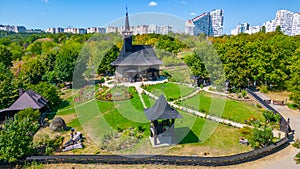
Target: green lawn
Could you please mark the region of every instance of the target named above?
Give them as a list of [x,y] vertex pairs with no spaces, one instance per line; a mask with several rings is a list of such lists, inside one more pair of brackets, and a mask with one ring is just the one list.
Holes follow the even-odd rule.
[[[198,94],[191,98],[181,102],[180,105],[201,111],[202,112],[213,115],[220,116],[224,118],[232,120],[237,122],[244,123],[244,121],[254,117],[255,118],[259,120],[264,120],[264,118],[260,109],[250,103],[248,103],[232,100],[204,92],[200,92],[202,93]],[[224,111],[222,111],[223,109],[224,107]]]
[[[149,137],[149,122],[144,113],[142,104],[139,97],[136,92],[133,92],[133,98],[129,100],[115,102],[94,100],[83,104],[73,109],[71,108],[59,110],[61,117],[70,117],[71,113],[70,112],[76,113],[75,119],[73,119],[67,123],[67,125],[85,133],[85,136],[92,140],[99,146],[102,140],[104,134],[112,130],[117,130],[117,128],[121,128],[126,129],[126,128],[142,126],[145,130],[143,137],[145,142],[142,144],[149,144],[148,135]],[[240,135],[238,129],[206,120],[184,112],[180,111],[180,114],[184,117],[181,119],[177,119],[175,124],[176,132],[176,139],[180,145],[190,147],[191,149],[196,150],[204,146],[213,148],[218,151],[222,151],[226,150],[235,152],[243,152],[249,149],[249,147],[243,147],[238,144],[238,138]],[[156,101],[143,94],[142,96],[147,106],[148,107],[152,106]],[[175,151],[173,147],[169,147],[173,153],[184,154],[186,150],[182,147]],[[148,146],[151,150],[154,148]],[[139,146],[144,146],[140,144]]]
[[162,94],[164,94],[165,95],[167,100],[170,101],[176,100],[182,97],[187,96],[187,95],[192,93],[194,90],[193,88],[183,85],[181,85],[173,83],[167,82],[169,83],[155,84],[157,85],[144,86],[143,88],[148,91],[152,93],[157,96],[159,96]]
[[144,101],[147,108],[151,107],[155,104],[155,100],[151,98],[149,98],[146,94],[142,93],[142,97]]

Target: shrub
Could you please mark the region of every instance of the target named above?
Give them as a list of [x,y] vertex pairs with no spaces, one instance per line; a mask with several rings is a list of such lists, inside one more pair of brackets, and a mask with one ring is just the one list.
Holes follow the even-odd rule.
[[267,93],[268,92],[268,88],[267,85],[261,85],[260,88],[260,92],[263,93]]
[[300,147],[300,139],[296,139],[293,145],[295,147],[299,149]]
[[300,153],[299,153],[295,156],[295,159],[297,162],[298,165],[300,162]]
[[27,118],[27,117],[33,120],[34,121],[38,121],[39,118],[41,113],[40,114],[39,110],[33,110],[32,108],[28,108],[23,110],[22,110],[19,112],[18,113],[17,118],[22,119]]
[[287,104],[287,105],[290,109],[297,110],[298,108],[297,104],[291,103]]
[[240,129],[240,132],[243,137],[246,137],[252,135],[252,129],[248,127],[244,127]]
[[243,98],[245,98],[247,94],[247,91],[246,90],[242,90],[242,92],[241,93]]
[[263,110],[263,115],[267,123],[277,123],[279,122],[281,117],[280,116],[279,114],[275,114],[275,113],[271,111],[265,110],[264,112]]
[[256,104],[257,109],[258,108],[262,108],[263,107],[259,104]]
[[145,130],[142,126],[138,126],[138,130],[140,133],[145,131]]
[[254,128],[252,137],[249,140],[250,145],[255,149],[263,147],[267,145],[269,145],[273,143],[273,139],[274,137],[272,132],[272,128],[268,127],[262,129],[256,128]]

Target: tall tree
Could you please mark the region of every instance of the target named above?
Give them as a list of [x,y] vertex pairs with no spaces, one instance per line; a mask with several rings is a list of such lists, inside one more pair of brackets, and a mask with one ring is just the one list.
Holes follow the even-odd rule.
[[14,102],[18,95],[17,91],[14,88],[14,86],[12,82],[13,78],[13,76],[10,70],[4,64],[0,62],[0,109],[2,109],[6,108],[12,104]]
[[30,85],[25,88],[30,89],[31,89],[40,94],[44,97],[49,101],[50,108],[54,108],[58,105],[61,100],[59,96],[58,89],[57,87],[49,83],[45,82],[41,82],[36,85]]
[[293,100],[297,105],[299,109],[300,107],[300,46],[296,51],[294,56],[293,59],[294,61],[291,67],[291,72],[292,72],[290,80],[286,83],[288,83],[288,89],[291,93],[290,95],[290,99]]
[[56,58],[55,63],[54,71],[55,71],[57,78],[58,81],[63,82],[68,82],[72,81],[73,73],[76,61],[76,60],[78,57],[81,47],[81,45],[77,43],[69,43],[62,47],[62,48],[59,52]]
[[12,54],[8,48],[2,45],[0,45],[0,62],[2,62],[5,66],[9,67],[12,66]]
[[115,45],[113,46],[112,46],[102,59],[100,64],[97,70],[97,73],[100,74],[113,74],[115,70],[115,67],[111,65],[111,61],[112,62],[118,57],[119,53],[119,48]]

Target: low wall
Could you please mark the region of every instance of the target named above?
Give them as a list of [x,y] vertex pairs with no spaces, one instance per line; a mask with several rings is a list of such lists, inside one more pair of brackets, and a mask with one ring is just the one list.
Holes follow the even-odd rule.
[[258,159],[270,154],[271,154],[284,148],[288,145],[288,140],[289,139],[285,138],[275,144],[256,150],[240,154],[230,156],[216,157],[208,157],[186,156],[173,156],[157,155],[153,156],[145,155],[130,155],[126,156],[110,155],[68,155],[46,156],[34,156],[26,158],[26,162],[36,162],[46,164],[72,163],[85,164],[91,163],[114,164],[151,164],[174,165],[184,165],[215,166],[222,166],[238,164]]

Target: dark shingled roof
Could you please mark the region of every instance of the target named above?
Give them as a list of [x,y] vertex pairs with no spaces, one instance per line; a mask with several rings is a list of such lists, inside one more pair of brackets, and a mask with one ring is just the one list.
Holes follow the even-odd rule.
[[143,45],[132,45],[132,52],[124,52],[124,47],[115,61],[111,63],[111,65],[116,66],[145,66],[158,65],[162,65],[162,63],[157,57],[152,47],[151,46]]
[[7,110],[12,111],[16,111],[25,109],[30,107],[34,109],[40,109],[44,107],[48,102],[48,100],[43,97],[32,90],[28,90],[22,94]]
[[182,118],[182,117],[177,110],[171,107],[167,102],[164,96],[162,95],[161,95],[154,105],[153,107],[144,110],[144,111],[147,118],[152,121],[152,120],[165,119],[171,119]]

